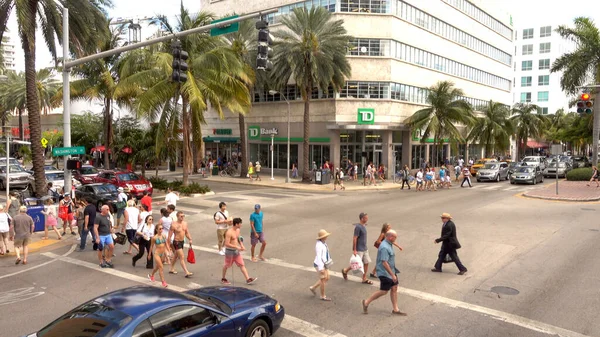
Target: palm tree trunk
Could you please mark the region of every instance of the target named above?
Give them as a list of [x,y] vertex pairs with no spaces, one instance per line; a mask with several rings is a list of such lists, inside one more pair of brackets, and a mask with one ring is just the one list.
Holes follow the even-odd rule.
[[[46,181],[44,173],[44,162],[43,149],[41,145],[41,122],[38,99],[38,94],[36,84],[35,51],[35,41],[29,41],[27,34],[22,34],[22,43],[25,59],[26,88],[27,96],[26,103],[28,114],[32,152],[32,156],[35,184],[35,194],[39,197],[44,194],[46,186]],[[29,20],[26,24],[33,27],[25,28],[34,32],[35,21]],[[29,12],[34,13],[36,4],[33,0],[30,4]]]
[[160,161],[157,157],[155,160],[155,178],[158,178],[158,169],[160,162]]
[[23,121],[23,109],[18,109],[18,120],[19,134],[19,138],[20,140],[24,140],[24,136]]
[[182,141],[183,149],[183,176],[182,180],[183,186],[188,186],[189,174],[191,171],[193,163],[192,160],[192,151],[190,137],[190,129],[191,122],[189,117],[188,108],[188,101],[186,97],[184,97],[182,103],[182,109],[183,143]]
[[304,116],[303,121],[304,125],[303,136],[303,160],[302,181],[307,183],[311,181],[311,178],[309,168],[309,147],[310,125],[310,98],[312,85],[310,82],[307,86],[308,89],[305,90],[304,101]]
[[245,117],[243,114],[239,114],[238,117],[239,126],[240,134],[240,139],[241,155],[239,159],[240,161],[240,177],[245,178],[248,172],[247,168],[247,164],[249,159],[248,153],[246,128]]

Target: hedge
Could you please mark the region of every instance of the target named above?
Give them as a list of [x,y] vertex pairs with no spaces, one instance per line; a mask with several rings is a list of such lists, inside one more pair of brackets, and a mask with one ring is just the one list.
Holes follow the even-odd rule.
[[178,191],[182,194],[186,195],[195,194],[204,194],[210,191],[210,188],[206,185],[201,185],[196,182],[192,182],[187,186],[183,186],[182,181],[178,180],[172,181],[174,182],[169,182],[165,179],[158,177],[151,177],[149,179],[152,184],[154,189],[166,191],[170,186],[173,190]]
[[568,172],[566,177],[568,181],[588,181],[591,179],[592,175],[592,168],[588,167],[584,168],[577,168],[572,170]]

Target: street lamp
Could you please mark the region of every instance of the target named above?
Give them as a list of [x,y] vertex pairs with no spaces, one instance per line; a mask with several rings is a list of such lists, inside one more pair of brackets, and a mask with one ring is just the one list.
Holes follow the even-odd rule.
[[290,167],[290,103],[286,97],[286,96],[279,92],[275,90],[269,90],[269,94],[272,95],[278,94],[282,96],[286,102],[287,104],[288,117],[287,122],[287,159],[286,178],[286,183],[290,183],[290,177],[289,173]]

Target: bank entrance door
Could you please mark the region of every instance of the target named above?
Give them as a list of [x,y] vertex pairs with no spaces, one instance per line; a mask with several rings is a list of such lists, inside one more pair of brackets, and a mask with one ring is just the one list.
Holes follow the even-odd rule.
[[382,145],[380,144],[366,144],[365,147],[365,151],[367,155],[367,163],[372,162],[375,168],[376,167],[377,168],[382,161],[383,156],[382,155]]

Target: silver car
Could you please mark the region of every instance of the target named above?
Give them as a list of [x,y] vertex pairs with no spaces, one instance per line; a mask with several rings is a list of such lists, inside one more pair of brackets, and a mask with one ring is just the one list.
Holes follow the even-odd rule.
[[[543,172],[544,177],[556,177],[557,172],[559,177],[566,177],[567,174],[572,168],[569,162],[560,162],[554,161],[548,164],[548,166]],[[557,165],[558,163],[558,167],[557,169]]]
[[476,178],[478,182],[485,181],[494,181],[498,182],[501,180],[508,180],[508,171],[509,165],[505,162],[487,162],[477,173]]
[[510,183],[513,184],[518,183],[522,183],[537,184],[538,182],[543,183],[543,179],[544,179],[542,171],[538,165],[534,166],[521,166],[516,168],[514,173],[510,177]]
[[[10,181],[9,188],[15,187],[26,188],[34,184],[34,178],[28,173],[20,166],[9,164],[9,173]],[[0,166],[0,189],[6,189],[6,166]]]

